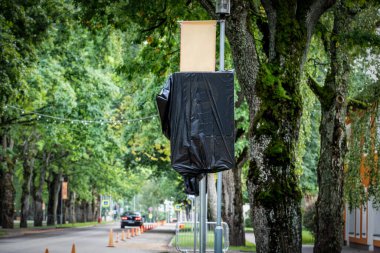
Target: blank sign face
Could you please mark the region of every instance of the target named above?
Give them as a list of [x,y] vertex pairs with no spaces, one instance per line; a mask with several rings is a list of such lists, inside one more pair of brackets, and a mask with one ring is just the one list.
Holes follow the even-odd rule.
[[210,21],[185,21],[181,22],[181,41],[180,64],[180,72],[204,72],[215,71],[215,67],[216,35],[216,23],[215,19]]

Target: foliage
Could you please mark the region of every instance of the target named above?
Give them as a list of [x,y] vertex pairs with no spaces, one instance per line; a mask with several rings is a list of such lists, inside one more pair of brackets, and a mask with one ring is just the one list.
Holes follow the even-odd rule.
[[229,249],[234,251],[243,252],[254,252],[256,251],[256,247],[255,244],[252,243],[248,241],[246,241],[246,245],[244,246],[230,246]]
[[315,214],[316,210],[315,203],[313,203],[311,204],[305,208],[303,218],[303,226],[313,235],[315,235],[316,230],[315,219]]
[[[51,153],[52,157],[45,180],[49,180],[53,173],[62,174],[69,183],[69,191],[76,194],[78,201],[83,200],[89,202],[97,198],[99,194],[110,195],[115,199],[129,199],[138,194],[149,177],[158,176],[160,180],[166,182],[160,190],[167,189],[161,198],[168,198],[174,190],[169,187],[176,185],[176,192],[182,192],[180,181],[173,173],[166,173],[163,168],[168,168],[168,142],[161,137],[159,123],[150,116],[157,114],[153,98],[159,88],[153,75],[148,71],[132,74],[121,71],[126,65],[136,60],[142,61],[141,54],[147,45],[135,43],[133,26],[122,31],[106,23],[90,26],[77,18],[83,12],[69,1],[56,3],[56,9],[60,15],[50,9],[54,2],[37,1],[29,6],[19,6],[18,1],[14,1],[14,6],[4,6],[11,10],[20,11],[25,19],[12,21],[17,15],[6,17],[0,15],[2,38],[9,44],[0,59],[7,61],[20,59],[19,65],[11,64],[9,68],[2,64],[2,90],[2,99],[0,105],[1,114],[8,116],[0,123],[9,127],[16,144],[15,155],[21,157],[22,144],[28,134],[33,132],[37,137],[33,140],[34,148],[29,151],[35,161],[35,185],[38,186],[40,171],[43,165],[42,156],[46,153]],[[39,24],[39,34],[31,24],[35,24],[33,15],[46,18],[46,23]],[[23,181],[21,163],[18,163],[15,182]],[[46,203],[49,194],[44,186],[44,198]],[[30,35],[28,31],[28,24],[22,22],[31,22]],[[26,33],[17,33],[24,26]],[[38,39],[28,40],[27,35],[35,38],[39,35]],[[18,195],[20,191],[20,184],[16,184]],[[56,15],[53,22],[48,15]],[[13,85],[20,82],[20,86]]]
[[372,200],[375,207],[380,207],[380,188],[379,184],[380,180],[379,162],[377,156],[379,149],[379,140],[378,133],[380,128],[379,123],[379,108],[378,101],[366,110],[351,111],[350,116],[351,123],[350,125],[349,144],[350,150],[347,157],[346,188],[346,197],[351,208],[359,207],[367,202],[370,197]]
[[302,244],[304,244],[309,245],[309,244],[313,245],[315,241],[314,235],[310,232],[306,230],[303,230],[302,233]]

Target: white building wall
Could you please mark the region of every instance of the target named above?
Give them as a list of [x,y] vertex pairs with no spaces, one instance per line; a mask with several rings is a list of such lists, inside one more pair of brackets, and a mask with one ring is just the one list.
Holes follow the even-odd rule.
[[374,216],[373,214],[374,220],[373,218],[374,230],[374,235],[378,237],[380,237],[380,209],[376,210],[375,208],[373,211]]

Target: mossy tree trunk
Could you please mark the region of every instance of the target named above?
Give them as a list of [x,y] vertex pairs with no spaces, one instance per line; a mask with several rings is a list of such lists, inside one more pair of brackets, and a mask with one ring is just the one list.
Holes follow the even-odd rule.
[[[252,208],[255,233],[257,239],[257,252],[301,252],[301,214],[300,203],[302,195],[299,186],[295,163],[296,159],[295,154],[302,112],[302,102],[299,88],[300,76],[300,69],[303,50],[306,44],[304,38],[288,36],[293,42],[292,46],[290,41],[279,46],[288,46],[293,54],[284,54],[275,58],[268,64],[261,66],[257,83],[257,95],[260,99],[259,110],[255,117],[253,127],[250,133],[251,157],[248,178],[248,190]],[[279,31],[287,28],[279,27]],[[294,28],[300,24],[294,24]],[[294,30],[292,34],[298,34]]]
[[314,79],[309,78],[309,85],[316,95],[321,103],[322,115],[320,126],[321,145],[320,148],[320,158],[317,169],[319,190],[318,198],[316,204],[316,240],[314,249],[314,253],[322,253],[326,252],[337,253],[341,252],[343,241],[343,212],[344,208],[343,197],[344,173],[344,158],[347,150],[346,145],[346,134],[345,121],[347,109],[348,83],[349,73],[350,69],[347,49],[344,45],[344,41],[340,41],[341,36],[347,32],[351,21],[352,15],[344,15],[348,12],[340,1],[334,11],[334,22],[332,34],[325,42],[328,46],[326,49],[330,57],[330,69],[325,81],[324,86],[319,86]]
[[301,74],[314,28],[321,14],[335,2],[333,1],[261,1],[268,17],[268,35],[264,44],[266,49],[267,61],[261,63],[255,88],[255,93],[259,101],[256,105],[257,111],[253,120],[250,136],[251,155],[248,178],[248,188],[257,243],[257,252],[282,252],[297,253],[301,252],[302,234],[300,201],[302,196],[299,186],[298,177],[296,170],[296,149],[302,112],[302,101],[300,91]]

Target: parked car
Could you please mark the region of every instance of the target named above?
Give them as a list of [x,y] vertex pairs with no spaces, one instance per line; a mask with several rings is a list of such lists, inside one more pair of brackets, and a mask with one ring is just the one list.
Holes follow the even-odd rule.
[[142,226],[144,222],[144,218],[142,217],[141,213],[132,211],[126,211],[128,212],[124,212],[121,216],[121,228],[123,228],[126,226]]

